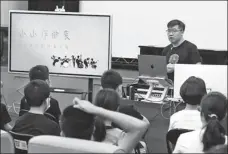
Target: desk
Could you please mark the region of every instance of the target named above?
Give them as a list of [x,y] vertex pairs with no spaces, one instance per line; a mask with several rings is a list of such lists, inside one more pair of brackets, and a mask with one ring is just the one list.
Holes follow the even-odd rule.
[[[152,121],[156,116],[160,116],[162,119],[167,120],[167,118],[162,117],[161,112],[161,108],[164,103],[155,103],[140,101],[136,101],[124,99],[123,98],[120,102],[120,105],[133,105],[136,109],[138,111],[142,114],[150,121]],[[176,112],[181,110],[185,108],[185,104],[184,103],[180,103],[176,109]],[[164,106],[164,108],[168,108],[163,112],[167,112],[162,114],[165,114],[167,116],[169,114],[170,114],[168,109],[174,106],[169,106],[168,102],[167,104],[166,102],[167,106]],[[177,103],[179,103],[178,101]]]
[[76,89],[68,88],[64,88],[50,87],[50,91],[54,93],[60,93],[75,94],[80,94],[81,95],[81,99],[85,99],[88,92],[81,89]]

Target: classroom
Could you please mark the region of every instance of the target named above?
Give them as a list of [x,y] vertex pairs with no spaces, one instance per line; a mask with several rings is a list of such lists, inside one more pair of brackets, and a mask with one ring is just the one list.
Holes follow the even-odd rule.
[[94,1],[72,0],[25,0],[21,1],[1,1],[1,25],[0,29],[1,57],[1,153],[69,153],[189,153],[209,153],[227,150],[227,66],[228,62],[227,53],[227,1]]

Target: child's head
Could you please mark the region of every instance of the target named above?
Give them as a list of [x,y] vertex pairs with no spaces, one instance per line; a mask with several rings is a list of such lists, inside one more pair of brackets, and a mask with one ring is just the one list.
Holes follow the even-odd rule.
[[61,117],[61,125],[62,133],[67,137],[76,138],[80,139],[91,140],[92,135],[94,130],[94,116],[83,111],[77,108],[74,108],[73,105],[71,105],[65,108]]
[[99,91],[96,96],[94,103],[95,105],[103,108],[108,110],[115,111],[116,111],[120,103],[120,98],[118,94],[115,90],[111,89],[103,89]]
[[210,93],[204,96],[201,101],[201,119],[205,126],[205,130],[202,141],[204,145],[204,151],[208,150],[209,149],[214,146],[218,145],[226,143],[225,142],[225,130],[221,124],[220,123],[221,119],[222,121],[226,115],[227,111],[227,97],[222,94],[218,92],[210,92]]
[[207,92],[206,89],[206,85],[204,81],[200,78],[193,76],[191,76],[183,83],[180,89],[180,95],[184,101],[186,103],[192,105],[199,105],[202,98]]

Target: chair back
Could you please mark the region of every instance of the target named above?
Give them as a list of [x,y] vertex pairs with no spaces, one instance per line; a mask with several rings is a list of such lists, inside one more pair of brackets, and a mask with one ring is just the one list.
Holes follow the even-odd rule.
[[83,140],[79,139],[71,138],[56,136],[45,135],[41,135],[39,136],[34,137],[29,141],[28,148],[28,153],[113,153],[118,150],[118,147],[114,145],[110,144],[92,141],[87,140]]
[[28,152],[28,142],[33,136],[34,135],[24,134],[18,133],[10,131],[10,133],[13,137],[15,152],[15,154],[27,154]]
[[14,153],[15,150],[14,149],[13,137],[9,134],[11,133],[5,132],[7,131],[0,130],[1,131],[0,135],[1,133],[1,150],[0,152],[3,153]]
[[172,150],[173,151],[176,144],[177,140],[181,134],[186,133],[194,130],[182,129],[173,129],[167,132],[169,133],[166,134],[166,138],[167,148],[169,154],[172,154]]

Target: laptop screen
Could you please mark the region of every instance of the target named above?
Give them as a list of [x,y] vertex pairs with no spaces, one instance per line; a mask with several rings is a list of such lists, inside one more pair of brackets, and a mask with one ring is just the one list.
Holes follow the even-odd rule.
[[166,64],[167,66],[166,60],[166,56],[150,55],[138,55],[138,64],[139,76],[157,77],[167,77],[167,69]]

